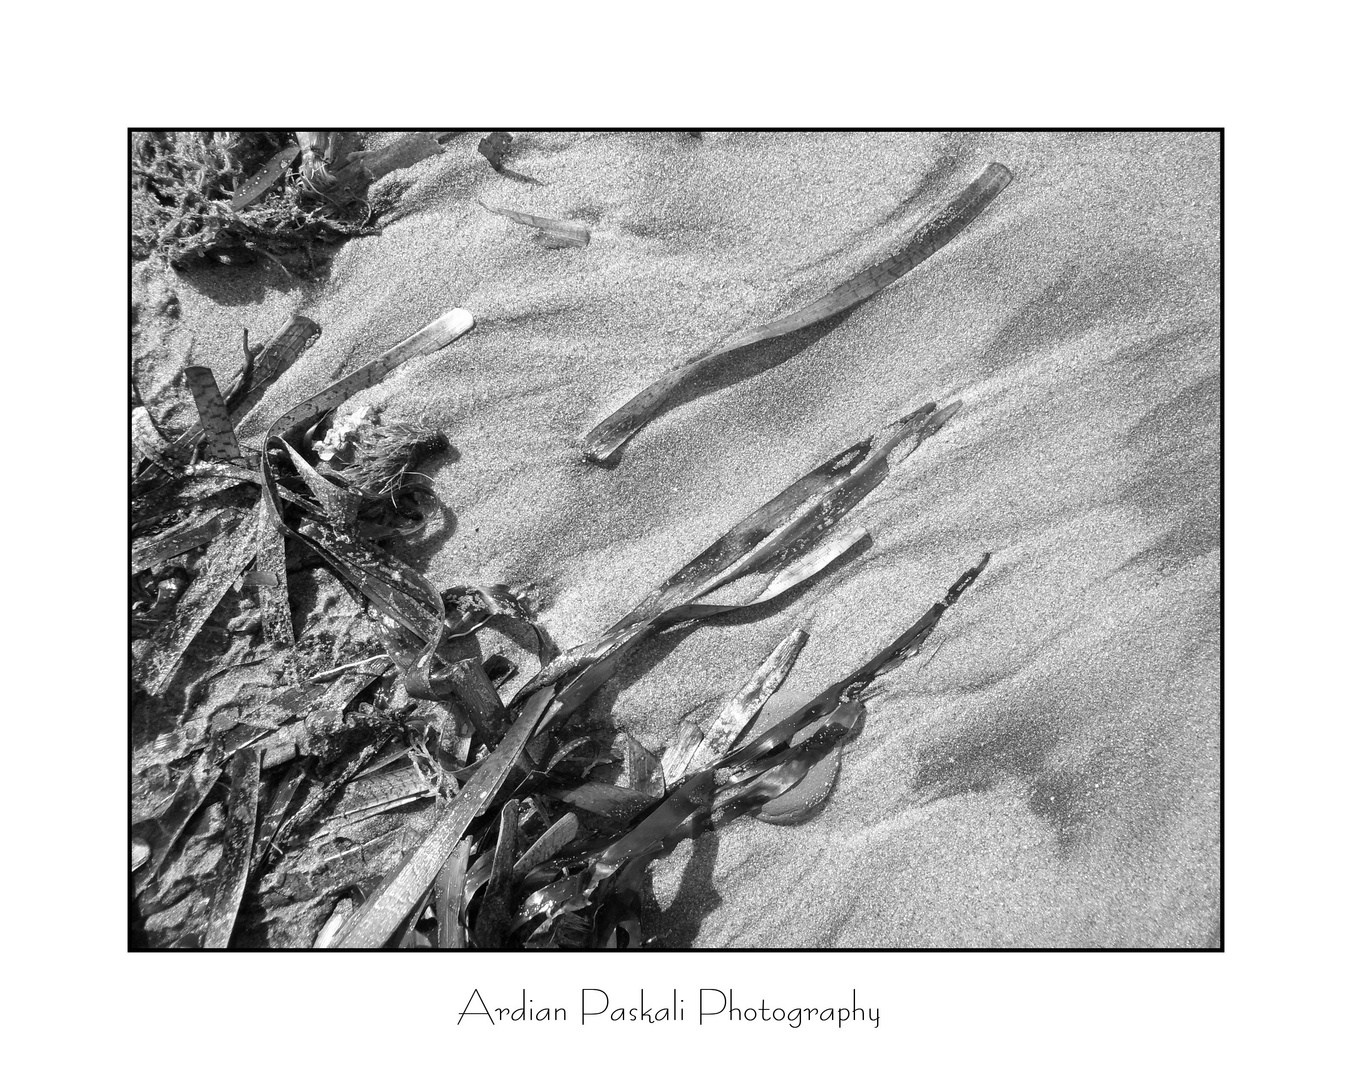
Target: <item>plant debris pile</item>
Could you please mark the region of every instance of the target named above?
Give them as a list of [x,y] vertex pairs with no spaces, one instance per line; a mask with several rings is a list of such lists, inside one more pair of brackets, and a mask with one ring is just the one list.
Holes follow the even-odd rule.
[[[676,627],[756,608],[808,583],[867,538],[866,530],[839,526],[859,502],[946,425],[962,403],[927,404],[829,458],[727,531],[597,638],[559,652],[540,623],[529,589],[498,582],[431,583],[396,553],[400,541],[434,527],[440,514],[421,463],[451,449],[443,433],[383,422],[374,408],[343,409],[351,398],[405,364],[443,350],[475,325],[470,313],[457,308],[277,417],[252,445],[236,435],[270,386],[321,333],[317,324],[297,314],[245,359],[222,390],[210,368],[185,369],[200,421],[182,432],[165,433],[141,403],[132,408],[132,583],[134,723],[133,933],[150,946],[282,945],[351,948],[629,948],[658,945],[642,924],[647,867],[682,841],[749,814],[775,825],[800,822],[819,810],[833,789],[844,745],[863,729],[871,684],[915,655],[990,560],[986,554],[890,642],[763,734],[750,736],[757,715],[787,676],[808,637],[802,626],[789,633],[705,727],[683,722],[668,747],[647,747],[625,732],[587,726],[582,708],[641,644]],[[389,164],[438,151],[425,132],[381,161],[349,156],[340,167],[334,141],[312,132],[279,147],[285,133],[144,135],[138,143],[142,192],[170,192],[152,235],[181,254],[261,243],[250,207],[221,212],[227,194],[239,205],[257,197],[245,174],[299,154],[301,173],[332,191],[354,190]],[[489,623],[521,647],[513,655],[487,652]],[[625,423],[604,445],[615,448],[642,425]],[[293,176],[276,199],[307,199]],[[940,246],[952,221],[920,246]]]
[[369,189],[375,180],[443,149],[434,133],[408,133],[380,151],[363,150],[361,133],[261,131],[145,131],[132,134],[132,257],[142,259],[158,254],[179,269],[205,260],[243,265],[265,256],[292,273],[311,276],[325,264],[327,248],[346,239],[378,232],[377,221],[393,207],[402,189],[392,182],[373,195]]
[[[277,419],[259,449],[240,446],[232,431],[240,414],[206,377],[198,378],[200,424],[170,441],[139,406],[133,419],[133,624],[140,637],[134,672],[146,708],[193,668],[197,697],[212,700],[204,684],[234,667],[265,665],[264,694],[173,723],[142,767],[166,775],[159,807],[137,823],[136,897],[150,943],[216,946],[253,941],[345,947],[635,947],[643,945],[642,894],[646,866],[680,841],[752,812],[779,823],[801,820],[822,804],[839,768],[839,747],[861,728],[869,683],[914,653],[985,564],[984,558],[888,647],[757,739],[741,741],[807,640],[801,628],[789,635],[707,730],[688,724],[660,755],[622,732],[588,730],[576,722],[579,710],[638,644],[672,627],[758,606],[806,582],[865,539],[861,528],[827,538],[850,509],[941,427],[960,405],[919,408],[878,439],[865,439],[831,458],[730,530],[600,637],[558,654],[524,592],[502,584],[434,586],[389,550],[389,541],[426,528],[429,485],[413,470],[422,456],[446,449],[444,435],[382,423],[370,408],[335,415],[345,399],[403,363],[443,347],[473,325],[467,312],[454,311]],[[323,570],[350,598],[343,630],[295,634],[289,577]],[[246,402],[313,339],[317,328],[292,319],[232,381],[230,400]],[[505,702],[499,692],[518,667],[501,654],[484,657],[474,637],[493,618],[525,631],[540,669]],[[230,645],[193,661],[188,651],[214,614]],[[322,914],[328,922],[308,941],[273,932],[271,924],[314,927]]]

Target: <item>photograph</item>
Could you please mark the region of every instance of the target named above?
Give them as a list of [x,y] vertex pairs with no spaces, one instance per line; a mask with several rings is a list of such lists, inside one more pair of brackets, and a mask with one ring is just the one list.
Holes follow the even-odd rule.
[[[129,297],[128,950],[470,950],[1223,952],[1222,717],[1223,128],[127,130]],[[467,983],[454,1010],[532,1002],[470,995]],[[647,1004],[689,1009],[670,984]]]

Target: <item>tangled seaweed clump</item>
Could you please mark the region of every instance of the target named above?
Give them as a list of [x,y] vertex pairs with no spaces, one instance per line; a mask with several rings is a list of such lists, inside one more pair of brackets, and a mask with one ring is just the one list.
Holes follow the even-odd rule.
[[[962,403],[927,404],[832,456],[733,526],[600,635],[559,652],[525,589],[498,582],[433,583],[391,551],[391,541],[423,529],[421,461],[450,447],[442,433],[383,422],[375,410],[336,411],[401,366],[444,349],[475,326],[470,313],[455,309],[275,418],[253,445],[236,435],[264,392],[320,333],[312,321],[296,315],[220,390],[209,368],[188,369],[200,423],[167,437],[142,405],[133,410],[133,617],[138,630],[133,671],[141,713],[170,712],[157,737],[134,758],[141,810],[133,831],[133,895],[146,944],[220,947],[242,944],[352,948],[631,948],[659,944],[642,922],[647,868],[679,843],[749,814],[775,825],[804,821],[830,795],[844,746],[862,730],[870,685],[918,653],[945,614],[983,572],[989,553],[959,575],[945,594],[881,649],[769,729],[751,737],[757,715],[787,677],[808,635],[798,626],[750,673],[729,673],[743,686],[706,727],[684,722],[668,746],[650,748],[626,732],[583,725],[582,708],[645,643],[674,628],[757,608],[809,582],[867,538],[864,529],[838,526],[898,466],[943,429]],[[527,634],[539,669],[508,694],[518,664],[484,650],[480,632],[495,619]],[[251,688],[237,673],[261,668]],[[210,135],[199,145],[226,156]],[[215,680],[236,685],[226,699]]]
[[400,191],[394,183],[373,194],[368,189],[376,179],[442,149],[429,133],[412,133],[381,151],[362,150],[360,134],[331,132],[242,131],[145,131],[132,134],[132,256],[138,260],[158,255],[179,269],[204,260],[241,264],[266,256],[294,274],[313,275],[324,263],[324,249],[349,238],[377,233],[379,219],[396,204]]

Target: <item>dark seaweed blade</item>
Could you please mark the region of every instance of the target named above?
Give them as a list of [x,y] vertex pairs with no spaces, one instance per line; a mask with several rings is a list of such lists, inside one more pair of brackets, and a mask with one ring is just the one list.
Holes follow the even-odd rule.
[[292,764],[274,792],[269,808],[259,828],[253,858],[255,867],[261,866],[276,848],[274,841],[297,791],[306,778],[306,770],[300,762]]
[[289,144],[271,157],[234,195],[229,204],[231,210],[241,210],[260,200],[284,173],[300,152],[300,146],[296,144]]
[[242,513],[236,507],[225,507],[197,517],[152,538],[140,538],[132,543],[131,573],[135,574],[189,551],[196,549],[235,525]]
[[668,776],[668,782],[674,782],[688,770],[698,770],[725,754],[754,720],[764,705],[782,684],[807,640],[807,631],[796,627],[776,647],[729,703],[710,727],[706,735],[677,773]]
[[327,771],[319,782],[311,785],[297,810],[282,823],[272,842],[277,848],[285,848],[296,834],[313,820],[320,810],[383,749],[390,737],[389,733],[361,746],[354,755]]
[[253,581],[256,587],[263,630],[266,640],[289,649],[294,647],[296,641],[290,603],[286,564],[285,535],[273,525],[266,507],[260,505],[253,532],[257,538]]
[[252,520],[246,520],[224,531],[213,540],[199,563],[202,569],[178,605],[170,628],[162,646],[151,650],[137,667],[136,677],[152,695],[162,693],[178,666],[184,653],[254,555],[255,530]]
[[542,689],[530,701],[494,751],[481,764],[470,781],[441,812],[424,840],[408,854],[336,936],[334,948],[378,948],[383,946],[431,884],[474,819],[486,808],[519,760],[553,694]]
[[[989,554],[957,580],[946,595],[890,645],[760,737],[686,777],[627,834],[610,844],[594,861],[591,882],[592,887],[629,860],[649,858],[705,828],[714,809],[715,795],[719,796],[719,820],[745,812],[791,789],[826,752],[855,728],[863,713],[854,701],[881,671],[914,652],[931,632],[946,609],[953,604],[988,564]],[[826,718],[815,732],[796,746],[793,737]],[[720,769],[730,769],[729,785],[716,785],[715,774]],[[758,785],[749,782],[772,770],[780,770]]]
[[210,368],[202,366],[190,366],[183,369],[184,378],[194,399],[198,412],[200,424],[207,437],[207,452],[209,457],[215,460],[235,463],[242,462],[240,451],[229,417],[228,409]]
[[[543,726],[547,730],[577,707],[613,674],[624,654],[657,630],[680,623],[747,608],[767,601],[819,572],[861,539],[863,533],[855,530],[818,552],[810,550],[813,543],[887,476],[887,456],[902,443],[906,457],[941,426],[961,404],[956,402],[937,412],[931,403],[900,419],[890,436],[870,455],[871,440],[864,440],[826,462],[758,509],[700,554],[600,638],[572,648],[547,665],[518,692],[516,701],[545,685],[560,685],[560,692]],[[768,563],[808,550],[782,571],[755,597],[745,602],[705,605],[688,602]]]
[[[274,445],[285,448],[287,437],[297,429],[343,403],[356,393],[376,384],[408,360],[439,350],[470,330],[474,324],[473,315],[462,309],[453,309],[362,367],[287,411],[271,425],[265,437],[259,467],[259,481],[261,490],[257,561],[258,570],[272,575],[272,583],[259,589],[265,632],[271,641],[294,644],[286,577],[284,539],[298,535],[284,523],[279,503],[281,498],[271,463],[270,451]],[[430,651],[424,659],[430,663]]]
[[315,497],[326,515],[335,525],[348,526],[356,519],[361,503],[360,495],[341,487],[317,472],[311,464],[288,442],[282,442],[302,481]]
[[[321,328],[316,322],[299,315],[292,315],[279,331],[266,343],[257,355],[247,360],[224,394],[229,410],[229,421],[236,429],[247,418],[275,380],[293,364],[306,349],[320,336]],[[193,425],[172,441],[170,448],[174,456],[185,456],[204,434],[200,423]]]
[[227,396],[231,403],[231,419],[237,426],[251,415],[252,411],[275,382],[321,334],[321,327],[315,321],[294,313],[252,360],[247,375]]
[[707,769],[690,775],[631,831],[605,848],[597,857],[593,865],[590,882],[592,888],[631,859],[650,857],[659,852],[672,836],[694,816],[708,812],[711,807],[715,788],[713,769]]
[[909,234],[899,250],[887,259],[859,273],[800,310],[730,338],[714,349],[670,370],[595,427],[583,441],[583,457],[598,464],[609,461],[624,443],[657,415],[678,386],[711,367],[733,350],[803,329],[864,302],[914,268],[961,233],[1012,180],[1011,172],[1001,164],[991,163],[970,185]]
[[467,946],[465,930],[461,919],[466,873],[468,865],[471,842],[467,836],[457,844],[451,856],[437,876],[434,888],[434,909],[437,921],[437,948],[442,949],[463,949]]
[[719,767],[736,769],[786,746],[797,731],[838,708],[843,703],[856,699],[881,672],[916,652],[933,630],[944,613],[985,568],[991,556],[988,552],[978,564],[967,571],[951,586],[945,597],[934,605],[892,642],[860,667],[826,689],[796,712],[747,745],[733,751],[716,763]]
[[221,860],[215,872],[216,886],[208,915],[204,947],[224,949],[228,947],[250,870],[258,808],[260,776],[260,755],[251,749],[235,754],[230,763],[230,790],[227,800],[224,844]]
[[899,445],[903,446],[902,460],[939,429],[962,403],[954,402],[937,412],[930,402],[897,421],[890,435],[875,449],[873,437],[856,444],[800,479],[775,498],[764,504],[679,571],[617,626],[629,625],[638,616],[655,619],[770,562],[803,550],[834,525],[888,475],[888,457]]
[[514,878],[520,879],[533,868],[550,859],[565,846],[574,840],[578,833],[579,824],[577,816],[571,812],[564,815],[552,825],[517,859],[512,871]]
[[504,156],[509,151],[513,137],[508,131],[494,131],[480,140],[477,149],[495,171],[502,172],[505,165]]
[[[610,628],[614,631],[650,619],[669,607],[691,600],[707,591],[707,585],[731,565],[751,552],[803,506],[851,474],[867,458],[872,442],[871,437],[854,444],[821,464],[746,517],[659,586],[633,610]],[[934,410],[932,404],[922,408],[921,412]]]
[[392,643],[387,641],[391,656],[400,667],[410,694],[424,698],[437,698],[442,696],[433,685],[431,667],[445,631],[445,610],[441,595],[423,576],[380,549],[339,531],[321,520],[303,523],[297,535],[323,558],[339,578],[361,594],[388,621],[387,628],[403,628],[416,640],[421,650],[417,657],[411,659]]
[[814,767],[835,750],[841,742],[856,733],[865,712],[864,706],[856,701],[839,707],[827,715],[810,735],[799,743],[757,762],[757,771],[733,777],[719,789],[714,801],[712,820],[717,825],[725,824],[737,816],[756,809],[776,799],[782,799],[805,779]]
[[507,930],[512,920],[511,898],[513,879],[512,872],[516,857],[519,811],[519,801],[509,798],[500,812],[498,834],[489,875],[474,928],[474,942],[479,949],[500,949],[505,942]]
[[656,803],[658,799],[651,795],[629,788],[593,780],[585,780],[576,784],[545,789],[545,794],[576,809],[601,816],[622,824],[627,822]]

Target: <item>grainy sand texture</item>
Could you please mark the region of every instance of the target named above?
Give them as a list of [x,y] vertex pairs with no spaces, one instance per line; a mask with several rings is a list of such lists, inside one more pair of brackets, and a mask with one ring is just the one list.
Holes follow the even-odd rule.
[[[428,463],[449,523],[396,549],[436,583],[535,583],[546,628],[564,648],[594,637],[739,519],[829,456],[928,401],[964,400],[961,411],[864,501],[849,521],[869,528],[871,543],[768,606],[665,633],[635,654],[588,710],[660,751],[683,717],[708,720],[794,625],[811,635],[781,694],[803,700],[879,651],[989,550],[992,562],[913,660],[881,678],[828,803],[807,823],[780,827],[747,817],[679,848],[653,867],[654,932],[679,947],[1203,947],[1219,944],[1220,145],[1217,134],[533,133],[517,132],[509,165],[538,185],[493,173],[467,132],[401,177],[412,182],[382,234],[346,243],[323,282],[301,283],[268,266],[175,274],[134,266],[133,293],[150,305],[172,287],[182,313],[141,333],[132,359],[142,393],[158,414],[188,422],[192,404],[174,377],[185,362],[235,370],[243,326],[261,340],[297,310],[323,326],[322,337],[270,391],[246,440],[274,416],[456,305],[474,312],[477,328],[443,352],[410,363],[351,404],[381,404],[385,418],[440,426],[458,453]],[[1010,167],[1014,181],[963,234],[897,284],[815,333],[764,348],[687,392],[627,446],[613,469],[583,464],[577,444],[597,422],[677,361],[802,305],[892,252],[909,229],[996,160]],[[546,249],[528,229],[484,210],[477,201],[590,226],[588,247]]]

